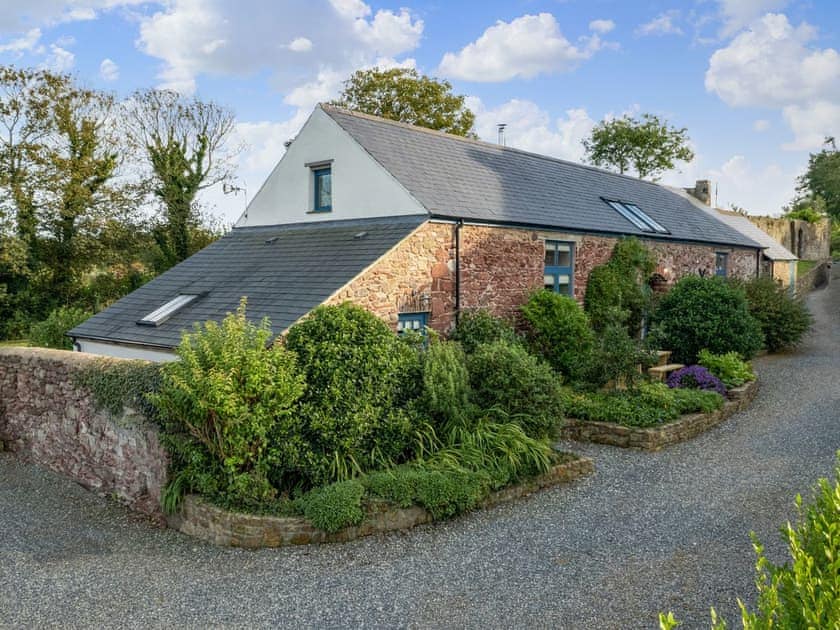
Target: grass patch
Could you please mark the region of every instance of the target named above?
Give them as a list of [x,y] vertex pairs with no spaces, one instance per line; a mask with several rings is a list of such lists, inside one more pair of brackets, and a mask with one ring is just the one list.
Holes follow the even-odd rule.
[[4,340],[0,341],[0,347],[30,347],[30,342],[25,339],[17,339],[15,340]]
[[797,260],[797,277],[802,277],[810,271],[817,265],[816,261],[804,260]]

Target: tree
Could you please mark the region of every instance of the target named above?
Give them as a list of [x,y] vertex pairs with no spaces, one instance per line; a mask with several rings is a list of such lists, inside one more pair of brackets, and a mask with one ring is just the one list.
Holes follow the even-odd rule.
[[649,178],[655,182],[663,172],[674,168],[676,161],[690,162],[695,156],[689,145],[690,140],[685,128],[676,129],[655,115],[646,113],[639,119],[627,116],[615,119],[602,121],[594,127],[589,138],[583,141],[587,161],[596,166],[613,169],[623,174],[633,169],[640,179]]
[[826,212],[836,220],[840,220],[840,155],[833,137],[826,137],[824,147],[820,152],[811,154],[806,172],[799,179],[799,192],[814,197],[819,197],[824,201]]
[[452,94],[452,86],[449,82],[422,75],[412,68],[394,68],[385,70],[375,68],[366,70],[357,70],[344,84],[344,89],[339,99],[332,104],[348,109],[462,136],[474,136],[472,130],[476,115],[465,106],[465,96]]
[[166,90],[149,90],[135,93],[127,105],[126,134],[130,144],[142,154],[153,195],[162,205],[164,222],[153,232],[163,255],[162,270],[185,259],[195,251],[191,246],[191,232],[201,223],[195,202],[200,191],[232,177],[234,168],[233,159],[240,149],[229,145],[235,124],[233,112],[213,102],[202,101],[197,98],[185,99],[175,92]]

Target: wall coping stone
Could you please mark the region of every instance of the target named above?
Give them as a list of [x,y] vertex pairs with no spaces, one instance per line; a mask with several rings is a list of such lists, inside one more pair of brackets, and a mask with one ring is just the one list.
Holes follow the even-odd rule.
[[[184,500],[179,511],[167,518],[168,525],[188,535],[216,545],[248,548],[252,549],[293,545],[345,542],[376,533],[407,529],[433,521],[431,514],[421,507],[399,508],[384,501],[373,501],[363,523],[357,526],[351,526],[334,533],[328,533],[314,527],[308,519],[301,517],[279,517],[231,512],[209,503],[196,495],[188,495]],[[576,456],[573,460],[557,464],[544,474],[501,489],[490,494],[478,507],[487,508],[526,496],[544,488],[568,482],[595,472],[592,459]]]
[[729,389],[728,398],[721,409],[707,414],[699,413],[687,414],[672,422],[655,427],[630,427],[608,422],[590,421],[568,418],[560,433],[562,438],[584,442],[591,442],[641,450],[657,451],[667,446],[694,438],[729,418],[733,414],[746,408],[756,396],[758,389],[758,381],[754,380],[740,387]]

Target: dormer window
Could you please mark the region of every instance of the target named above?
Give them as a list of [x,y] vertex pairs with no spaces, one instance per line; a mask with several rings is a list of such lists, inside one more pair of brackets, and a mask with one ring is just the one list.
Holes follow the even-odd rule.
[[318,168],[313,168],[314,188],[314,197],[313,212],[331,212],[332,206],[331,165]]

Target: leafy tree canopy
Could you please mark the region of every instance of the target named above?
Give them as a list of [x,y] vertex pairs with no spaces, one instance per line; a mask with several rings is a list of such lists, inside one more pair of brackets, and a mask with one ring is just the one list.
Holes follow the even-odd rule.
[[586,160],[594,165],[615,170],[622,174],[633,171],[641,178],[656,181],[664,171],[673,169],[677,161],[690,162],[694,157],[694,153],[689,146],[690,139],[685,128],[675,128],[655,115],[646,113],[640,119],[627,116],[611,120],[602,121],[594,127],[589,138],[583,141]]
[[394,68],[385,70],[375,68],[366,70],[357,70],[344,84],[344,89],[339,99],[331,104],[348,109],[382,117],[397,121],[463,136],[475,136],[472,131],[475,116],[465,105],[465,96],[452,94],[452,85],[447,81],[422,75],[412,68]]
[[840,152],[833,137],[827,137],[823,148],[820,152],[811,154],[806,172],[799,178],[799,187],[800,191],[810,195],[820,197],[825,203],[825,211],[836,220],[840,220]]

